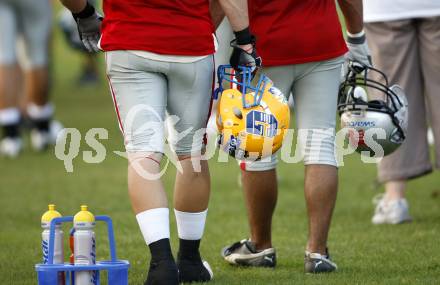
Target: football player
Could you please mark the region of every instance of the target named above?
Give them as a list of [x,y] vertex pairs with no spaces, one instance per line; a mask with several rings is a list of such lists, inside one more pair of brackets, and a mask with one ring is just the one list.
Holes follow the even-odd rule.
[[385,196],[380,194],[372,221],[373,224],[397,224],[411,221],[408,205],[405,195],[407,180],[422,176],[432,171],[433,167],[430,160],[430,153],[426,133],[429,118],[435,140],[436,166],[440,168],[440,95],[440,1],[432,0],[415,1],[407,0],[389,1],[370,0],[364,1],[365,11],[366,32],[370,41],[374,65],[387,74],[390,82],[401,84],[406,92],[408,100],[409,121],[406,142],[394,153],[384,158],[378,166],[378,181],[385,184]]
[[[367,65],[370,65],[370,57],[363,29],[361,0],[338,0],[346,21],[348,40],[344,41],[338,16],[335,0],[308,1],[294,0],[250,0],[249,6],[250,25],[258,40],[258,49],[264,60],[263,71],[286,96],[293,95],[293,100],[298,132],[298,140],[304,153],[305,175],[304,190],[307,208],[309,233],[305,253],[304,269],[306,273],[332,272],[338,268],[330,258],[327,246],[328,234],[338,187],[338,172],[334,149],[337,101],[342,66],[348,45],[349,52],[346,59],[355,59]],[[258,161],[241,163],[243,186],[251,231],[250,238],[235,243],[225,248],[222,253],[227,262],[237,265],[274,267],[276,263],[276,253],[271,240],[271,222],[277,199],[276,157],[274,155],[270,162]]]
[[[72,13],[77,22],[81,38],[87,49],[95,52],[101,49],[105,50],[107,74],[129,161],[128,174],[129,193],[138,224],[151,253],[150,267],[145,285],[173,285],[182,282],[204,282],[212,279],[212,273],[207,263],[201,260],[199,248],[205,225],[210,189],[210,180],[207,162],[202,160],[200,172],[193,168],[191,158],[202,154],[204,146],[204,134],[198,130],[205,127],[210,107],[214,66],[213,59],[216,44],[213,21],[217,23],[218,9],[223,9],[230,21],[236,37],[234,52],[231,62],[234,66],[249,65],[256,68],[259,62],[254,46],[254,38],[250,33],[248,24],[247,0],[185,0],[177,1],[159,0],[141,1],[103,0],[104,19],[97,14],[93,6],[84,0],[61,0]],[[180,244],[176,263],[171,252],[168,203],[164,187],[160,179],[160,164],[165,150],[164,121],[166,113],[172,117],[174,123],[169,141],[180,162],[181,171],[177,172],[174,193],[174,206]]]
[[[48,101],[49,89],[49,46],[51,30],[51,5],[50,0],[37,1],[27,0],[6,0],[0,2],[0,126],[3,130],[3,137],[0,142],[0,154],[15,158],[22,149],[22,141],[20,137],[19,127],[21,119],[19,107],[19,94],[21,93],[20,68],[24,71],[24,91],[26,102],[26,112],[32,124],[31,139],[32,147],[38,151],[44,150],[49,144],[55,143],[56,135],[53,127],[60,128],[59,124],[51,122],[54,110],[52,104]],[[17,46],[19,38],[23,39],[25,59],[18,64]]]

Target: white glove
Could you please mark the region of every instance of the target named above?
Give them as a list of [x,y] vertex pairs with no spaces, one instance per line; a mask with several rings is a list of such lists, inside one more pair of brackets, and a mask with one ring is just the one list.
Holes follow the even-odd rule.
[[94,7],[88,3],[81,13],[72,14],[77,24],[80,37],[87,51],[92,52],[100,52],[99,42],[101,35],[101,24],[103,19],[101,15],[96,12]]
[[363,64],[367,66],[372,66],[371,54],[366,40],[365,32],[361,31],[360,33],[354,34],[347,32],[347,46],[349,50],[347,57],[348,60],[361,62]]

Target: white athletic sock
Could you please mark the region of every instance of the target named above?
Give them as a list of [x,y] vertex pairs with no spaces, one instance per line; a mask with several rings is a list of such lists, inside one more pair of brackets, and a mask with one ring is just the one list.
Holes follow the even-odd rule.
[[180,239],[189,240],[199,240],[203,237],[204,230],[207,214],[207,210],[198,213],[182,212],[174,209],[177,225],[178,231],[178,235]]
[[42,106],[39,106],[33,103],[30,103],[27,107],[27,112],[30,118],[34,120],[46,120],[50,119],[53,115],[54,111],[54,106],[50,103],[48,103]]
[[0,125],[11,125],[18,124],[20,120],[20,111],[17,109],[19,108],[7,108],[5,109],[1,109],[0,112]]
[[170,237],[169,214],[169,208],[157,208],[155,209],[151,209],[140,213],[135,216],[137,220],[141,231],[146,243],[148,245],[159,240],[167,238],[168,240]]

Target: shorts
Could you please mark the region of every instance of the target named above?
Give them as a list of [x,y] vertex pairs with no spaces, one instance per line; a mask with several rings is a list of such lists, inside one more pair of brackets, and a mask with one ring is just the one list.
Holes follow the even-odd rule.
[[209,115],[212,98],[214,63],[213,56],[209,56],[201,60],[191,63],[178,63],[157,61],[138,56],[128,51],[108,51],[106,57],[107,73],[121,129],[123,133],[126,151],[130,153],[147,152],[164,153],[165,139],[165,123],[168,127],[168,141],[172,150],[178,155],[199,154],[204,147],[205,129]]
[[[303,160],[305,165],[318,164],[337,166],[335,150],[335,136],[337,103],[343,56],[324,61],[301,64],[281,66],[267,67],[263,69],[263,73],[267,75],[273,82],[275,87],[281,90],[287,99],[292,93],[298,133],[298,142],[303,153]],[[276,168],[277,162],[276,153],[271,158],[260,161],[249,162],[243,161],[240,164],[242,169],[249,171],[264,171]]]
[[30,69],[47,65],[49,53],[49,44],[51,32],[52,18],[52,10],[50,0],[4,0],[0,2],[0,65],[9,65],[17,63],[17,43],[19,38],[23,38],[25,55],[24,64],[24,68]]

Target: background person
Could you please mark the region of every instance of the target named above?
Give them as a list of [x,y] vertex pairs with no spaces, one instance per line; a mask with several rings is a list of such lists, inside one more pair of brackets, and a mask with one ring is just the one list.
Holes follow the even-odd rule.
[[[74,50],[80,53],[82,58],[81,71],[77,81],[79,85],[84,85],[97,84],[99,81],[99,68],[98,66],[99,62],[97,54],[87,52],[81,40],[79,35],[77,26],[75,21],[70,11],[66,8],[62,8],[58,15],[59,21],[58,19],[59,25],[64,35],[64,37],[68,45]],[[89,0],[90,4],[95,6],[96,1]]]
[[[23,145],[20,133],[21,113],[19,107],[19,95],[21,91],[21,81],[19,67],[23,70],[24,91],[26,106],[24,115],[29,118],[31,125],[31,143],[33,148],[38,151],[44,150],[49,145],[54,143],[58,132],[61,128],[58,123],[51,122],[55,108],[49,101],[49,60],[50,40],[52,24],[52,12],[50,0],[35,1],[29,0],[1,0],[0,5],[0,124],[3,133],[3,137],[0,142],[0,154],[10,157],[16,157],[22,149]],[[24,45],[24,52],[25,56],[24,64],[18,64],[17,40],[22,38]]]
[[402,86],[408,99],[409,117],[408,133],[405,142],[396,152],[383,158],[378,167],[378,181],[385,184],[385,195],[378,201],[372,221],[375,224],[397,224],[411,220],[405,195],[407,180],[422,176],[432,171],[427,134],[428,123],[432,128],[435,145],[436,168],[440,167],[440,1],[434,0],[399,0],[391,1],[369,0],[364,2],[365,9],[364,13],[365,27],[372,53],[374,66],[383,71],[388,77],[389,82]]

